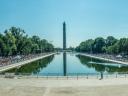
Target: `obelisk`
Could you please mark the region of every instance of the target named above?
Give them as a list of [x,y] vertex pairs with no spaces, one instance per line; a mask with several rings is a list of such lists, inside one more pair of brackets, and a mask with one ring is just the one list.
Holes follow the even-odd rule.
[[67,23],[63,22],[63,51],[66,51],[66,24]]

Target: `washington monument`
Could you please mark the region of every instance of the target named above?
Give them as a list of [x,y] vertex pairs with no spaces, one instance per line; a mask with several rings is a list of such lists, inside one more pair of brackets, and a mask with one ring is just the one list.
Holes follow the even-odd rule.
[[64,50],[63,55],[63,72],[64,74],[62,75],[66,76],[67,72],[67,61],[66,48],[66,24],[67,23],[63,22],[63,52]]
[[63,50],[66,50],[66,24],[67,23],[63,22]]

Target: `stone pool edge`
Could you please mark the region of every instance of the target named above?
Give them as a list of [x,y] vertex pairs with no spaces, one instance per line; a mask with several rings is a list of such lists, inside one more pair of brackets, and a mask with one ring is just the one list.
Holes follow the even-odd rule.
[[49,54],[38,57],[28,60],[25,61],[12,64],[6,66],[0,67],[0,72],[2,72],[16,67],[25,65],[29,63],[33,62],[37,60],[45,58],[55,54],[57,53],[51,53]]
[[77,53],[77,55],[80,55],[89,57],[97,59],[102,60],[108,61],[116,63],[128,65],[128,62],[125,62],[114,60],[101,57],[98,57],[91,55],[83,53]]

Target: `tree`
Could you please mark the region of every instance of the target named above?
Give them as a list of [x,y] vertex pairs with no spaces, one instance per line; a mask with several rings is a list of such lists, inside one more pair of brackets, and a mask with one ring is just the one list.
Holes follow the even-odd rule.
[[4,37],[1,33],[0,36],[0,55],[3,56],[4,56],[5,52],[6,45],[4,41]]
[[108,47],[106,51],[107,53],[112,54],[118,54],[119,52],[119,47],[118,42],[113,45]]
[[16,42],[15,44],[16,40],[12,33],[11,32],[6,30],[5,33],[5,35],[3,39],[4,39],[5,46],[4,44],[5,48],[4,50],[6,50],[5,53],[6,56],[10,55],[14,55],[12,54],[17,50],[16,46]]
[[124,44],[124,54],[125,52],[128,56],[128,38],[127,38]]
[[14,54],[20,54],[24,48],[26,44],[26,41],[25,41],[27,37],[27,35],[26,35],[24,30],[20,28],[12,27],[8,30],[13,34],[14,38],[15,36],[16,42],[15,42],[17,50],[16,51]]
[[126,49],[125,48],[126,44],[125,46],[125,43],[127,39],[125,38],[121,38],[118,43],[119,47],[119,53],[124,53]]
[[108,36],[106,40],[106,47],[114,45],[117,41],[117,39],[116,39],[112,36]]
[[80,43],[80,45],[75,49],[83,52],[90,52],[91,51],[93,47],[94,41],[93,39],[89,39],[85,41]]
[[95,39],[93,49],[94,47],[94,52],[97,53],[102,53],[103,51],[103,49],[101,49],[105,46],[105,42],[104,38],[100,37],[99,37]]

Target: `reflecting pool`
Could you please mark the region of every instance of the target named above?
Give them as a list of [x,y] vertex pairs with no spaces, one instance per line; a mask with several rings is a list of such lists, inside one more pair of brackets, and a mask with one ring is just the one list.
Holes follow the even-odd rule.
[[79,55],[75,53],[67,53],[63,52],[65,53],[61,53],[47,57],[43,59],[30,63],[20,67],[9,70],[6,72],[15,72],[17,74],[25,74],[38,75],[42,76],[45,75],[54,76],[58,75],[63,76],[69,75],[86,74],[95,74],[99,73],[103,74],[104,73],[111,74],[124,72],[128,72],[128,66],[120,64],[110,62],[101,60],[95,59],[88,57]]

